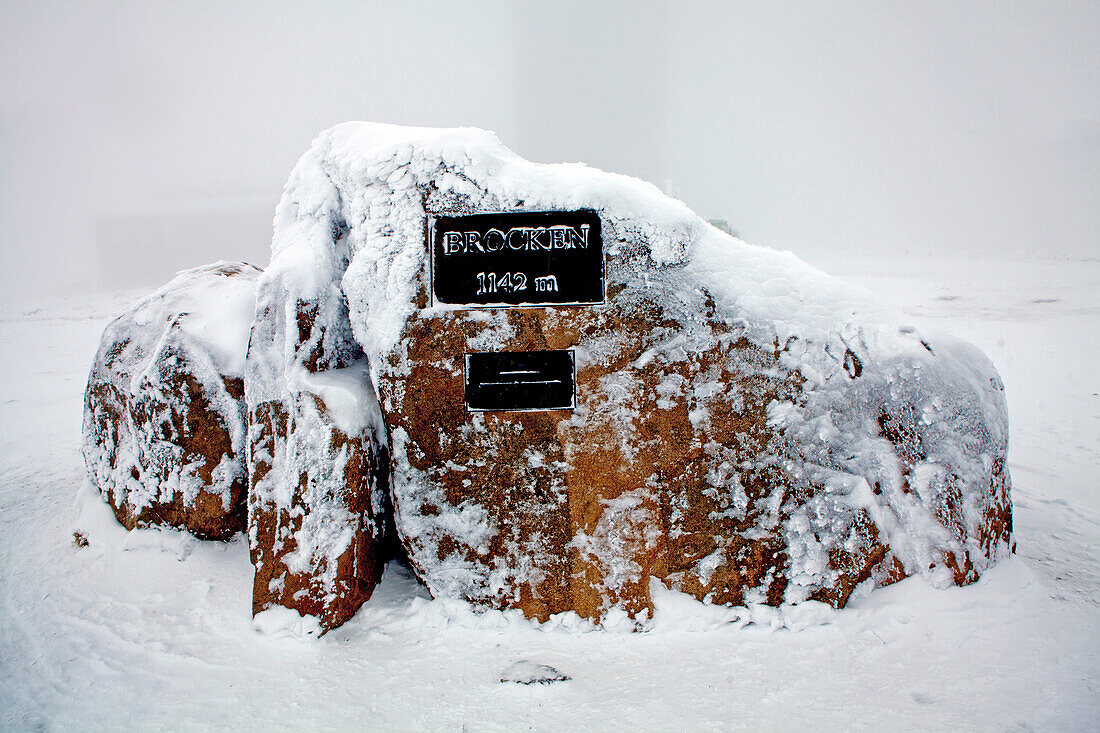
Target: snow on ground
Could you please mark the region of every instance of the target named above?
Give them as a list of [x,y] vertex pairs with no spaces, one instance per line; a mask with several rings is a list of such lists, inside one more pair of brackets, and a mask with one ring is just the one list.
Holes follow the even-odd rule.
[[[175,530],[126,532],[85,482],[78,448],[84,382],[102,327],[137,296],[136,292],[7,306],[0,313],[0,729],[170,729],[719,730],[1081,730],[1100,726],[1100,476],[1100,260],[822,257],[812,262],[865,286],[923,326],[950,332],[975,342],[994,359],[1006,383],[1012,424],[1011,467],[1018,553],[968,588],[935,589],[918,577],[855,599],[840,613],[811,603],[791,610],[710,608],[668,591],[658,592],[656,617],[648,632],[593,631],[572,617],[539,626],[512,614],[473,612],[461,603],[430,600],[407,570],[392,563],[374,597],[351,622],[318,640],[273,618],[261,634],[249,619],[251,574],[245,542],[203,543]],[[570,678],[523,684],[513,680],[540,676]]]

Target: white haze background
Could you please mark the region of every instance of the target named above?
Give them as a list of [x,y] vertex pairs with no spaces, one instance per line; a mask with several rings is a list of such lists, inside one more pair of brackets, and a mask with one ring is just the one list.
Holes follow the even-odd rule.
[[430,126],[471,125],[491,129],[518,154],[536,161],[578,161],[644,178],[671,190],[705,217],[724,217],[748,241],[794,251],[814,263],[841,253],[971,253],[992,257],[1042,254],[1092,259],[1100,254],[1100,3],[848,3],[468,2],[342,3],[222,2],[0,2],[0,286],[5,300],[166,282],[175,270],[224,257],[266,264],[273,209],[290,168],[318,131],[351,118]]
[[[419,730],[1095,730],[1100,715],[1100,240],[1100,3],[550,3],[0,2],[0,730],[170,729]],[[273,211],[288,173],[318,131],[348,119],[490,128],[518,154],[536,161],[582,161],[667,186],[703,216],[727,218],[746,240],[788,250],[870,291],[922,328],[961,335],[991,355],[1007,386],[1016,552],[969,587],[937,589],[919,577],[855,598],[842,612],[708,607],[659,588],[652,634],[588,633],[428,597],[407,570],[392,562],[371,600],[346,625],[318,640],[278,639],[252,630],[247,543],[200,543],[179,531],[124,531],[86,479],[79,448],[84,382],[103,327],[137,297],[181,269],[221,258],[267,264]],[[574,679],[549,685],[500,684],[521,660],[553,666]]]

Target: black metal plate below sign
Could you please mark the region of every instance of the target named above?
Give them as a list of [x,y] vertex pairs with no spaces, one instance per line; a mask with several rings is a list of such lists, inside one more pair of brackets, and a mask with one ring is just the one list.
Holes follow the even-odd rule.
[[434,222],[431,235],[431,274],[434,303],[479,307],[490,306],[593,304],[604,303],[604,258],[599,214],[591,210],[576,211],[518,212],[438,217]]
[[465,361],[465,397],[468,411],[528,410],[553,410],[572,409],[575,404],[575,363],[573,350],[467,353]]

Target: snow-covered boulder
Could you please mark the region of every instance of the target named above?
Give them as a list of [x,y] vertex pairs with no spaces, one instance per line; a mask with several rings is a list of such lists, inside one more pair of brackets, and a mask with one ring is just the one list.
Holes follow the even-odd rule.
[[[520,159],[485,131],[420,129],[350,122],[321,134],[293,171],[277,213],[272,260],[260,286],[257,329],[264,328],[262,367],[249,370],[249,405],[285,404],[266,433],[275,442],[310,444],[321,421],[295,397],[318,371],[364,368],[356,415],[390,451],[390,485],[396,529],[415,571],[432,593],[495,607],[517,607],[533,618],[570,610],[595,620],[619,613],[643,618],[651,607],[648,578],[716,603],[825,601],[842,607],[858,583],[884,584],[915,573],[957,583],[970,582],[1006,550],[1012,537],[1004,387],[985,355],[948,337],[920,333],[873,303],[869,295],[810,268],[792,255],[749,245],[718,231],[647,183],[577,165],[536,165]],[[471,402],[473,359],[477,354],[568,352],[576,377],[570,401],[528,411],[478,410]],[[601,291],[558,304],[530,304],[514,293],[557,288],[555,278],[458,270],[449,254],[543,247],[584,249],[599,230],[603,251],[596,263],[554,276],[562,281],[601,269]],[[283,511],[304,512],[292,537],[313,547],[337,526],[355,527],[330,462],[308,457],[261,494]],[[433,230],[487,212],[571,212],[589,224],[553,232],[447,232],[440,241]],[[512,305],[455,303],[435,282],[477,275],[480,290],[504,285]],[[286,497],[308,485],[321,500],[295,504]]]
[[[245,390],[248,406],[248,461],[251,480],[248,503],[248,536],[254,571],[253,614],[282,607],[316,618],[322,633],[346,621],[372,593],[392,544],[391,515],[387,498],[388,464],[385,431],[363,350],[351,335],[350,324],[338,282],[342,256],[339,230],[333,230],[314,243],[306,236],[299,240],[308,259],[298,264],[280,267],[260,280],[245,375]],[[297,201],[281,205],[277,218],[283,229]]]
[[225,539],[244,529],[247,474],[245,459],[246,415],[243,391],[244,364],[254,307],[257,268],[247,264],[220,262],[184,272],[115,319],[105,330],[87,382],[83,428],[83,450],[89,477],[111,505],[119,521],[128,528],[160,524],[186,529],[202,538]]

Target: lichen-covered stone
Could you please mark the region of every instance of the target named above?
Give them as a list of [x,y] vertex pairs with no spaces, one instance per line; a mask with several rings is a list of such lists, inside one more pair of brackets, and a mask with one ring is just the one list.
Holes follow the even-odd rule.
[[255,282],[260,271],[251,265],[221,262],[187,271],[119,316],[105,330],[89,376],[85,397],[83,449],[89,477],[111,505],[118,520],[129,529],[151,525],[166,525],[185,529],[202,538],[225,539],[244,529],[247,471],[245,461],[246,414],[243,396],[243,367],[254,306]]
[[[274,313],[310,313],[309,339],[363,349],[379,394],[389,445],[395,526],[413,567],[432,594],[522,611],[537,619],[568,610],[598,621],[616,613],[642,618],[650,611],[649,578],[715,603],[824,601],[842,607],[859,583],[882,585],[915,573],[957,584],[970,582],[1008,548],[1011,534],[1005,401],[1000,380],[983,354],[950,338],[917,333],[857,290],[813,270],[789,254],[753,247],[719,232],[648,184],[578,166],[529,164],[505,149],[488,132],[348,124],[323,133],[295,168],[280,206],[268,280],[290,283],[267,302]],[[429,302],[428,218],[485,212],[579,210],[597,211],[605,240],[607,303],[591,306],[462,309]],[[576,409],[540,412],[467,412],[463,397],[463,357],[469,352],[574,349],[577,368]],[[271,369],[265,383],[293,380],[294,369]]]

